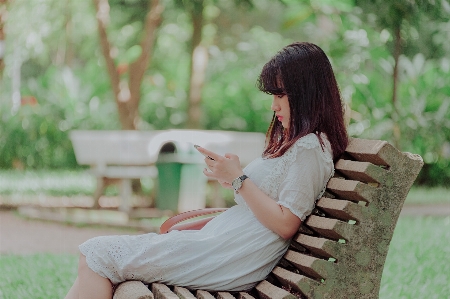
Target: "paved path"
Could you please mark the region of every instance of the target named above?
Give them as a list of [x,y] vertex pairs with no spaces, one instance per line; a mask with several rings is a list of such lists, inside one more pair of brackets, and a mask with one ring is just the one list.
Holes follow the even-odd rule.
[[402,210],[400,216],[450,216],[450,203],[443,203],[439,204],[429,204],[431,205],[423,204],[412,204],[404,205]]
[[67,253],[78,254],[78,245],[90,238],[102,235],[127,234],[133,234],[138,233],[133,231],[121,229],[103,228],[81,227],[72,226],[53,222],[32,220],[28,220],[16,215],[14,211],[0,211],[0,254],[6,254],[10,253],[19,254],[28,254],[45,252],[52,253]]
[[[45,252],[54,253],[65,253],[78,254],[78,245],[90,238],[102,235],[127,234],[131,234],[142,233],[137,231],[120,229],[106,228],[80,227],[72,226],[54,222],[34,220],[28,220],[16,215],[15,211],[0,211],[0,254],[28,254]],[[425,216],[429,215],[438,216],[450,217],[450,204],[439,204],[437,205],[408,205],[403,208],[401,216]]]

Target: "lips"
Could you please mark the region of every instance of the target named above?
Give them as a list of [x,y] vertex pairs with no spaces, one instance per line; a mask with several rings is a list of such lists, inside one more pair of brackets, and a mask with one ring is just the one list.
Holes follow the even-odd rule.
[[278,115],[276,116],[279,121],[282,122],[283,118],[283,116]]

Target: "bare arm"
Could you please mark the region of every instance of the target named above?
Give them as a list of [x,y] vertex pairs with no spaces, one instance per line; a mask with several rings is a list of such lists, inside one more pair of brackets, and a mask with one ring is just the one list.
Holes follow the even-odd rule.
[[[258,220],[265,226],[285,239],[291,238],[297,231],[302,221],[287,208],[280,205],[275,201],[259,189],[250,179],[246,179],[243,184],[239,192]],[[205,170],[203,171],[206,176],[216,179],[225,187],[230,187],[230,183],[236,178],[244,174],[240,165],[239,159],[236,155],[226,154],[225,157],[216,154],[203,148],[198,148],[199,151],[213,158],[213,161],[205,157],[205,161],[211,171]]]

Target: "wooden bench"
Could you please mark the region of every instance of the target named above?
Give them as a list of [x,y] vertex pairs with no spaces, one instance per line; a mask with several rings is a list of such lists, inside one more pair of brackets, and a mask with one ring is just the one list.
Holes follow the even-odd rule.
[[302,298],[378,298],[382,273],[389,246],[399,215],[408,192],[423,165],[422,157],[408,153],[402,153],[385,141],[357,139],[352,138],[343,157],[335,164],[336,174],[328,183],[326,192],[317,204],[317,209],[304,221],[287,252],[268,277],[249,292],[208,292],[201,290],[189,290],[185,288],[154,283],[148,286],[138,281],[124,282],[116,288],[114,299],[154,298],[159,299],[191,299],[195,298],[204,299],[237,299],[268,298],[279,299]]

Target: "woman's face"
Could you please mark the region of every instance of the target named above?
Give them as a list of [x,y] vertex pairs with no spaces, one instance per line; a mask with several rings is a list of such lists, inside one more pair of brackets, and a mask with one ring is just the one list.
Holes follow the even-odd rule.
[[290,121],[290,108],[288,99],[287,95],[283,94],[279,95],[273,95],[273,101],[271,106],[271,110],[275,111],[276,118],[281,122],[283,127],[286,129],[290,128],[289,127]]

